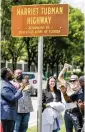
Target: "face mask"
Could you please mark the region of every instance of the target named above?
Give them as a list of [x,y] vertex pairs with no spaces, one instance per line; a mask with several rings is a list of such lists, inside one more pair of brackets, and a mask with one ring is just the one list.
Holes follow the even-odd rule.
[[23,75],[22,74],[18,76],[17,75],[16,80],[22,80],[23,79]]
[[11,76],[9,76],[8,79],[10,81],[14,78]]

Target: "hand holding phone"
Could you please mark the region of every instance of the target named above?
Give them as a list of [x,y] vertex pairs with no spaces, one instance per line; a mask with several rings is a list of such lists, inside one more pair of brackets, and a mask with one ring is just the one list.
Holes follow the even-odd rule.
[[67,92],[67,88],[63,85],[61,85],[60,89],[63,94],[65,94]]

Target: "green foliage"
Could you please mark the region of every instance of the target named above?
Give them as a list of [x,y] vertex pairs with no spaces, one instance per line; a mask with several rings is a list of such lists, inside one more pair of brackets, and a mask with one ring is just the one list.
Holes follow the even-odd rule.
[[25,50],[27,54],[25,61],[29,62],[28,63],[28,71],[30,71],[30,67],[32,63],[33,61],[37,67],[38,57],[38,38],[36,37],[37,38],[31,37],[33,38],[26,38],[28,37],[25,38],[24,36],[23,41],[25,45]]
[[30,128],[26,131],[29,132],[37,132],[37,127],[33,127],[31,128]]
[[[37,128],[35,127],[31,127],[33,128],[30,128],[26,131],[29,132],[37,132]],[[65,124],[63,123],[59,132],[66,132],[65,128]],[[74,131],[73,130],[73,132],[74,132]]]
[[79,71],[81,72],[77,72],[77,71],[72,73],[72,71],[68,71],[66,72],[64,78],[65,76],[65,80],[69,80],[70,76],[73,74],[77,75],[79,77],[85,74],[83,73],[85,72]]
[[60,2],[60,0],[29,0],[31,1],[27,0],[13,0],[14,2],[13,3],[17,5],[26,5],[39,4],[55,4]]
[[[44,37],[44,46],[43,61],[44,69],[48,68],[47,67],[47,65],[48,63],[53,73],[54,64],[55,65],[58,67],[59,63],[63,64],[66,62],[71,63],[72,59],[74,63],[74,65],[80,65],[80,66],[83,72],[84,62],[84,31],[83,33],[84,27],[84,14],[82,14],[80,10],[70,7],[69,14],[69,36],[67,37]],[[17,60],[22,59],[22,58],[26,61],[28,61],[28,68],[30,71],[30,65],[31,65],[33,61],[37,67],[38,59],[38,39],[37,37],[25,38],[21,38],[17,39],[12,37],[11,34],[11,7],[15,5],[22,5],[41,4],[56,4],[60,2],[60,0],[19,0],[18,1],[17,3],[17,0],[10,1],[12,0],[5,0],[1,1],[1,38],[3,42],[1,43],[2,51],[1,50],[2,55],[2,59],[7,60],[13,59],[13,62],[14,60],[16,65]]]
[[[24,47],[20,42],[18,46],[18,40],[15,44],[16,38],[12,38],[11,35],[11,7],[15,5],[24,5],[39,4],[49,4],[47,3],[53,4],[53,3],[55,4],[59,2],[59,0],[55,1],[57,0],[31,0],[32,1],[26,0],[12,0],[14,1],[8,0],[10,1],[6,0],[3,0],[1,3],[2,12],[0,13],[2,14],[1,17],[1,39],[5,41],[6,46],[7,47],[3,48],[4,46],[2,42],[2,59],[7,60],[11,59],[12,57],[15,64],[16,65],[17,60],[23,56],[21,54],[23,50],[26,51],[27,54],[25,54],[25,61],[28,61],[28,70],[30,70],[30,65],[31,65],[33,61],[37,67],[38,55],[38,39],[36,38],[23,38],[23,42],[21,43],[24,43]],[[20,46],[21,48],[19,51]],[[3,51],[7,50],[6,51],[6,52]],[[21,38],[20,40],[22,41]],[[7,56],[8,54],[8,58]]]
[[5,60],[10,60],[10,58],[11,58],[9,53],[8,50],[8,46],[7,45],[8,41],[1,41],[0,46],[2,50],[1,51],[1,59],[7,61]]
[[81,62],[83,67],[84,63],[84,13],[83,15],[79,9],[74,9],[70,7],[70,13],[69,17],[70,15],[69,20],[69,39],[71,43],[73,48],[72,49],[72,55],[73,53],[72,57],[75,65],[80,65]]
[[72,72],[71,71],[67,71],[66,74],[66,78],[70,79],[68,78],[71,76]]
[[13,70],[17,69],[16,68],[16,64],[19,59],[23,54],[24,57],[23,53],[24,51],[23,50],[24,44],[22,40],[23,39],[16,38],[16,39],[11,37],[10,40],[7,40],[1,41],[1,50],[2,48],[1,53],[1,59],[6,60],[4,61],[12,59],[10,60],[12,60]]
[[73,72],[73,74],[77,75],[79,77],[84,75],[84,72],[80,71],[82,72]]
[[50,66],[52,70],[52,75],[53,73],[53,69],[55,64],[58,68],[58,66],[60,62],[64,63],[67,59],[66,60],[66,55],[69,45],[69,43],[68,38],[62,37],[64,38],[60,37],[48,37],[44,38],[44,62],[45,64],[49,64],[49,66]]

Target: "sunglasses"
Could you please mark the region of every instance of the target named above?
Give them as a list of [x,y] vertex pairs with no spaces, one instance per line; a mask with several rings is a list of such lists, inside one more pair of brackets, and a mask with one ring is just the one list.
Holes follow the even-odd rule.
[[56,79],[55,80],[57,79],[53,76],[51,76],[47,79],[50,80],[52,78]]
[[70,80],[70,82],[75,82],[77,80]]

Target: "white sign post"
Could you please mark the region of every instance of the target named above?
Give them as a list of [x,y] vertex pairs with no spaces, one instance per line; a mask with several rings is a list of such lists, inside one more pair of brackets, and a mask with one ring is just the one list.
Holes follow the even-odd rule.
[[37,99],[38,105],[37,118],[37,130],[38,132],[42,132],[42,79],[43,71],[42,73],[43,69],[43,37],[39,37],[38,40],[38,101]]

